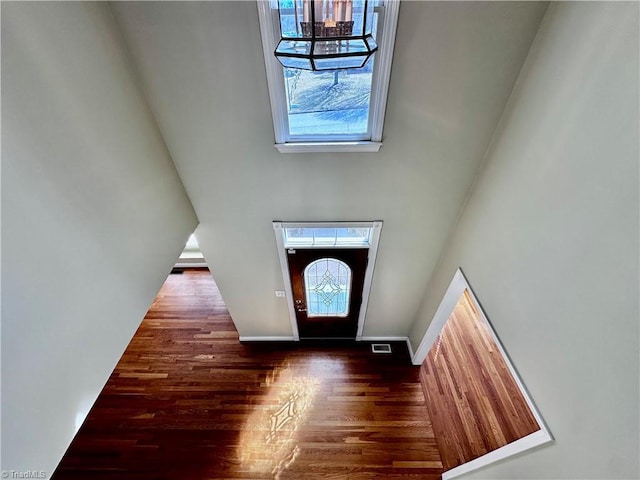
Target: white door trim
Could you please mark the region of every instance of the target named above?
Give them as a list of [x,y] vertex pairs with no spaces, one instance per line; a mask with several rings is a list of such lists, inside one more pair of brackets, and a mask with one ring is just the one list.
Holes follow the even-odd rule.
[[281,269],[284,282],[284,287],[291,324],[293,340],[295,341],[299,341],[299,333],[297,325],[293,300],[292,288],[289,275],[289,266],[284,243],[284,237],[282,227],[282,222],[273,221],[273,226]]
[[467,286],[466,281],[460,269],[458,269],[453,277],[423,338],[415,352],[411,362],[415,365],[422,365],[426,357],[432,346],[437,340],[441,331],[462,294]]
[[478,469],[533,448],[553,441],[553,437],[506,352],[494,329],[477,299],[462,271],[459,267],[453,277],[419,346],[412,357],[412,364],[417,365],[422,365],[429,351],[438,338],[449,317],[463,292],[468,290],[478,312],[481,320],[485,322],[491,335],[528,406],[541,429],[520,439],[447,471],[442,474],[443,480],[447,480]]
[[[368,261],[365,273],[361,304],[358,319],[358,327],[356,337],[357,342],[362,340],[363,332],[377,254],[380,236],[383,223],[381,220],[376,221],[340,222],[292,222],[272,221],[284,285],[285,292],[294,341],[299,341],[299,334],[294,307],[288,260],[284,241],[283,228],[318,228],[322,227],[329,228],[361,228],[366,227],[371,228],[371,235],[369,245],[357,246],[330,246],[322,245],[307,247],[305,248],[321,248],[325,249],[338,248],[368,248]],[[298,250],[306,247],[295,246]]]
[[490,452],[482,456],[453,468],[447,471],[442,473],[442,480],[448,480],[484,467],[490,464],[552,441],[553,440],[545,430],[541,429],[504,446]]

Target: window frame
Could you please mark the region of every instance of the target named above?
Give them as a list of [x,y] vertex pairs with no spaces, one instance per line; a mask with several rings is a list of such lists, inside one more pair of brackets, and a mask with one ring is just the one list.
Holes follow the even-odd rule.
[[[337,227],[328,227],[326,223],[313,227],[309,227],[310,223],[306,223],[304,228],[310,230],[314,230],[313,235],[310,240],[306,236],[301,240],[297,240],[296,237],[290,236],[288,231],[299,227],[282,226],[283,238],[283,244],[285,248],[365,248],[370,248],[373,236],[373,224],[367,223],[362,223],[359,227],[354,227],[354,223],[349,224],[347,227],[343,226]],[[338,230],[349,228],[367,229],[367,237],[361,241],[355,241],[350,237],[338,236]],[[333,237],[327,237],[315,236],[315,229],[328,230],[334,230],[335,234],[332,240],[327,241]],[[324,240],[316,240],[321,238]]]
[[375,8],[378,15],[378,31],[375,39],[380,49],[375,53],[369,111],[369,123],[370,139],[363,140],[350,135],[325,135],[314,137],[305,137],[303,141],[292,139],[289,132],[285,83],[283,68],[274,55],[274,50],[280,38],[277,0],[257,0],[259,18],[268,88],[275,134],[275,146],[281,153],[346,152],[377,152],[382,145],[382,136],[397,24],[400,0],[380,0],[380,5]]

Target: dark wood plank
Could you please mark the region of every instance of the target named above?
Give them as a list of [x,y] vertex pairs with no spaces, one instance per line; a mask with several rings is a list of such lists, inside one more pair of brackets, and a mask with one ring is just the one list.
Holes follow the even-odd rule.
[[346,343],[336,344],[316,343],[242,344],[212,278],[208,271],[188,271],[168,278],[53,476],[54,480],[79,479],[270,479],[441,479],[442,464],[420,384],[418,367],[411,367],[404,343],[395,344],[392,355],[372,355],[367,344]]
[[436,435],[445,471],[483,455],[540,429],[535,419],[510,372],[485,322],[481,319],[469,294],[465,291],[444,327],[439,340],[432,348],[421,368],[420,376],[434,430]]

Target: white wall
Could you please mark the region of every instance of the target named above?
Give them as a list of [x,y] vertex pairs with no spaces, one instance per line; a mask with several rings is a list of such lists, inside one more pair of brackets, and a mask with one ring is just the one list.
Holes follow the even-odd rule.
[[285,299],[274,297],[274,290],[284,289],[271,221],[335,221],[384,220],[364,336],[407,336],[430,275],[511,90],[547,5],[534,2],[408,2],[402,3],[386,118],[384,147],[376,154],[279,154],[275,147],[256,4],[250,1],[214,2],[115,2],[113,8],[139,68],[155,114],[199,218],[198,240],[241,336],[281,336],[292,335]]
[[544,20],[496,136],[486,164],[426,294],[410,340],[418,345],[457,266],[461,266],[556,440],[552,445],[477,472],[467,478],[638,478],[639,367],[638,282],[639,222],[638,3],[594,2],[553,4]]
[[2,3],[2,470],[41,470],[51,474],[116,363],[195,226],[197,220],[157,128],[138,89],[119,33],[107,6],[102,3]]

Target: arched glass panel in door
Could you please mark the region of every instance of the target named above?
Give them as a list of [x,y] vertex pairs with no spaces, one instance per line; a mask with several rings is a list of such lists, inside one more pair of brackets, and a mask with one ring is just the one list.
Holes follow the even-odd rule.
[[323,258],[311,262],[304,270],[304,276],[307,310],[307,317],[329,316],[338,317],[346,317],[349,312],[352,272],[350,267],[345,263],[339,260],[331,258]]

